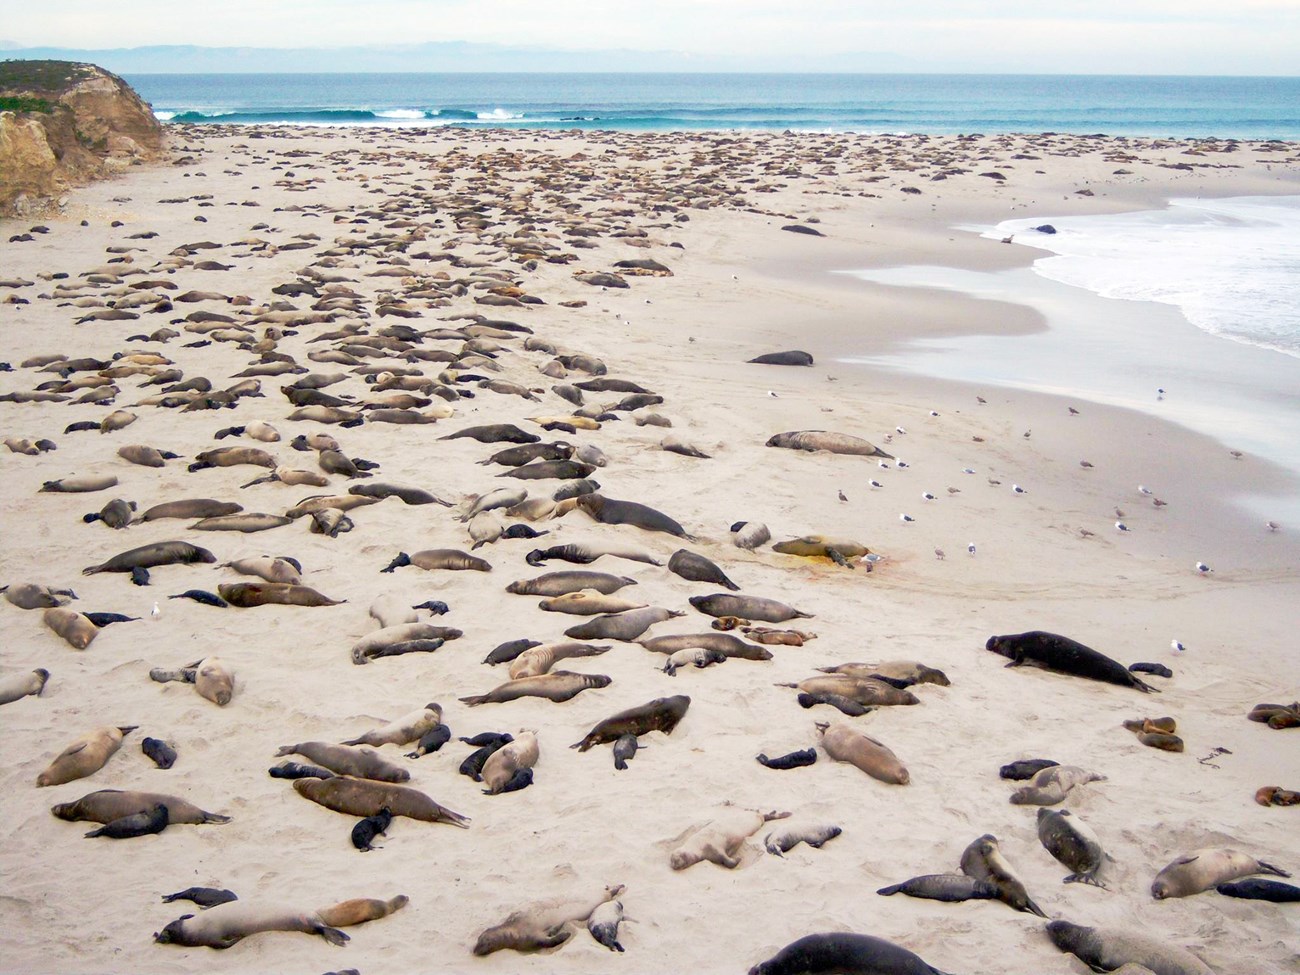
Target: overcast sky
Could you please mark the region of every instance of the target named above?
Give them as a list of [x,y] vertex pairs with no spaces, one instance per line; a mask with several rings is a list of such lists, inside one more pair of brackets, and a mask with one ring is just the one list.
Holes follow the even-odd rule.
[[172,0],[52,0],[39,3],[4,0],[0,40],[10,45],[98,49],[165,44],[301,48],[459,40],[553,49],[671,51],[702,58],[717,54],[742,59],[758,70],[800,51],[802,60],[823,55],[842,71],[845,57],[861,55],[861,71],[877,69],[927,71],[1009,71],[1154,74],[1300,74],[1300,0],[857,0],[646,0],[640,3],[580,0],[223,0],[191,2]]

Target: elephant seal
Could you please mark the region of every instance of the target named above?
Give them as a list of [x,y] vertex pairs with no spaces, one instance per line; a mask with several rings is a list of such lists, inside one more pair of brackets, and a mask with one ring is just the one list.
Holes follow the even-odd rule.
[[637,751],[643,746],[639,745],[636,735],[632,734],[624,734],[616,740],[612,750],[615,770],[626,770],[628,761],[634,759]]
[[450,631],[446,628],[423,622],[411,622],[384,627],[367,635],[353,645],[351,653],[354,661],[360,656],[368,656],[387,647],[411,641],[446,639]]
[[812,366],[814,362],[812,354],[802,351],[795,350],[791,351],[763,354],[746,361],[750,364],[769,364],[789,366]]
[[918,661],[904,660],[895,660],[871,664],[863,663],[847,663],[828,667],[818,668],[819,672],[861,677],[871,677],[905,681],[909,684],[934,684],[940,686],[950,686],[951,682],[943,671],[928,666]]
[[536,904],[512,913],[502,922],[486,929],[479,936],[473,949],[475,956],[485,956],[499,950],[508,949],[523,952],[539,951],[559,946],[571,937],[573,931],[567,926],[574,922],[585,921],[603,904],[616,898],[624,892],[625,888],[622,884],[606,887],[598,896],[572,899],[559,898]]
[[297,911],[289,908],[254,905],[236,901],[218,905],[200,915],[185,915],[171,922],[153,936],[156,943],[195,947],[228,948],[253,934],[270,931],[300,932],[318,935],[333,945],[342,946],[350,939],[348,935],[323,923],[314,912]]
[[128,527],[131,523],[135,515],[136,504],[117,497],[106,504],[99,511],[87,514],[82,517],[82,522],[88,524],[98,521],[113,529],[118,530]]
[[997,838],[990,834],[985,834],[970,843],[961,855],[960,866],[962,873],[974,879],[988,881],[998,889],[997,898],[1018,911],[1029,912],[1041,917],[1047,916],[1030,898],[1024,885],[1012,870],[1002,853]]
[[661,607],[647,607],[590,618],[587,622],[566,629],[563,634],[573,640],[597,640],[612,639],[627,642],[634,641],[654,624],[685,615],[680,611],[669,610]]
[[750,968],[748,975],[832,975],[839,972],[848,975],[946,975],[906,949],[880,938],[860,934],[838,932],[808,935],[789,944],[771,958]]
[[690,649],[698,649],[717,652],[729,658],[739,658],[755,660],[772,660],[772,654],[761,646],[748,643],[730,633],[711,631],[706,633],[692,634],[674,634],[639,640],[640,645],[649,651],[658,653],[671,654]]
[[301,581],[301,567],[284,558],[263,556],[240,559],[225,563],[223,567],[228,567],[243,575],[256,576],[268,582],[298,585]]
[[284,583],[261,582],[257,583],[223,583],[218,585],[218,594],[233,606],[248,608],[266,605],[285,605],[309,607],[332,606],[341,604],[347,600],[334,600],[307,586]]
[[108,789],[90,793],[73,802],[57,804],[50,810],[55,817],[68,821],[88,821],[106,823],[131,815],[148,811],[158,803],[167,806],[170,824],[204,825],[229,823],[232,817],[206,811],[184,799],[166,794]]
[[630,585],[637,585],[637,579],[592,571],[568,570],[547,573],[532,579],[514,581],[506,587],[506,591],[513,594],[555,597],[588,589],[608,595]]
[[98,627],[85,615],[66,607],[58,607],[44,610],[43,623],[75,649],[82,650],[86,649],[98,634]]
[[70,600],[77,597],[71,589],[56,590],[50,587],[32,583],[19,583],[3,587],[4,598],[12,605],[25,610],[54,608],[67,605]]
[[535,732],[522,732],[519,736],[490,755],[483,765],[480,776],[481,780],[487,787],[484,794],[493,795],[502,793],[517,773],[534,768],[539,756],[539,745]]
[[755,759],[763,766],[771,769],[782,770],[787,770],[814,764],[817,759],[817,753],[815,748],[808,749],[792,752],[774,759],[770,758],[765,754],[759,754]]
[[524,651],[511,662],[508,673],[512,680],[525,677],[538,676],[548,673],[553,665],[560,660],[601,655],[613,648],[609,645],[596,645],[574,642],[561,643],[537,646]]
[[460,701],[470,707],[476,707],[484,704],[503,703],[525,697],[540,697],[559,703],[569,700],[586,689],[607,687],[613,680],[608,676],[584,674],[562,671],[511,680],[484,694],[462,697]]
[[488,758],[496,751],[513,741],[513,736],[508,733],[485,733],[469,738],[460,738],[462,742],[473,744],[477,749],[463,761],[458,769],[459,774],[465,775],[476,781],[481,781],[481,771]]
[[1010,658],[1009,668],[1029,665],[1074,676],[1135,688],[1145,693],[1159,693],[1158,689],[1142,681],[1120,663],[1067,637],[1041,631],[1031,631],[1024,633],[989,637],[985,649]]
[[561,596],[547,598],[540,601],[538,605],[543,611],[563,613],[568,615],[589,616],[605,614],[615,614],[637,609],[647,608],[647,604],[621,598],[592,591],[580,591]]
[[484,560],[459,550],[451,549],[421,550],[411,555],[401,551],[381,572],[390,573],[403,566],[412,565],[425,570],[481,571],[486,572],[493,570],[491,564]]
[[453,507],[452,503],[444,500],[423,489],[377,482],[373,482],[349,487],[349,494],[382,499],[395,496],[408,505],[436,504],[445,507]]
[[525,558],[529,565],[538,566],[551,559],[557,559],[577,564],[589,564],[606,555],[612,557],[636,561],[658,566],[663,564],[649,553],[639,548],[614,542],[576,542],[534,550]]
[[624,919],[624,913],[621,901],[606,901],[592,912],[587,921],[587,928],[594,940],[613,951],[621,952],[625,950],[618,940],[618,926]]
[[282,516],[255,512],[241,512],[234,514],[211,517],[202,519],[190,526],[190,530],[207,531],[233,531],[247,534],[259,532],[291,524],[293,519]]
[[1219,884],[1215,888],[1218,893],[1231,897],[1266,901],[1276,903],[1300,902],[1300,887],[1285,883],[1257,878]]
[[1088,927],[1061,920],[1048,922],[1046,928],[1048,936],[1059,950],[1073,954],[1095,970],[1112,971],[1128,964],[1141,965],[1160,975],[1215,975],[1207,965],[1187,950],[1140,933]]
[[585,751],[598,744],[615,741],[628,734],[638,737],[651,731],[662,731],[666,734],[671,734],[688,709],[691,699],[684,694],[658,699],[617,713],[597,723],[581,741],[569,747]]
[[166,741],[151,737],[145,737],[141,743],[141,752],[153,762],[156,767],[163,770],[169,769],[174,765],[177,758],[177,752]]
[[842,827],[830,824],[814,824],[810,825],[798,824],[767,834],[762,843],[769,854],[781,856],[802,842],[815,849],[820,849],[824,844],[842,833]]
[[716,617],[732,616],[772,623],[779,623],[798,618],[812,618],[814,614],[809,614],[795,609],[776,600],[753,596],[739,596],[719,593],[705,596],[695,596],[688,599],[691,605],[704,614]]
[[1016,761],[1001,767],[999,771],[1000,778],[1008,780],[1021,781],[1032,779],[1034,775],[1046,768],[1058,766],[1060,763],[1053,760],[1043,759],[1026,759]]
[[725,573],[714,563],[705,557],[681,548],[673,554],[667,565],[669,571],[689,581],[696,581],[719,585],[736,592],[741,588],[727,577]]
[[382,629],[397,626],[418,623],[419,619],[418,611],[405,599],[394,594],[385,594],[376,598],[368,608],[368,615],[377,621]]
[[149,508],[141,515],[140,520],[146,522],[164,519],[185,519],[218,517],[243,511],[243,507],[237,503],[217,501],[213,499],[199,498],[160,503]]
[[414,751],[405,753],[406,758],[417,759],[425,755],[439,751],[451,738],[451,730],[444,724],[439,724],[422,735],[417,742]]
[[248,465],[274,469],[277,465],[275,458],[264,449],[245,446],[215,448],[200,452],[196,456],[195,462],[189,465],[189,471],[193,472],[214,467],[226,467]]
[[815,695],[833,695],[853,701],[864,706],[910,706],[920,704],[919,698],[907,690],[897,688],[882,680],[857,678],[838,675],[829,675],[808,678],[795,684],[780,684],[776,686],[794,687],[805,693]]
[[669,865],[674,870],[681,870],[706,860],[733,870],[741,861],[736,855],[747,838],[769,821],[790,817],[791,813],[773,811],[765,813],[744,809],[728,808],[712,820],[690,834],[669,857]]
[[732,536],[732,541],[737,547],[752,551],[769,541],[772,535],[766,524],[740,521],[731,525],[729,530]]
[[89,493],[108,489],[118,484],[118,478],[114,475],[81,475],[56,480],[52,480],[44,482],[38,493]]
[[1177,858],[1158,873],[1151,886],[1151,895],[1157,900],[1194,895],[1226,883],[1256,874],[1269,874],[1286,878],[1292,876],[1285,870],[1236,850],[1225,848],[1204,848]]
[[121,746],[124,736],[134,730],[136,726],[113,727],[107,726],[88,732],[64,749],[37,778],[36,785],[40,787],[59,785],[91,775],[103,767]]
[[387,744],[405,745],[417,740],[427,732],[440,724],[443,712],[441,706],[435,703],[428,703],[423,708],[411,712],[387,724],[371,730],[355,738],[340,743],[347,746],[365,745],[377,747]]
[[534,443],[503,449],[494,453],[486,459],[476,462],[480,465],[498,465],[512,467],[519,467],[535,460],[567,460],[573,455],[575,448],[570,444],[560,441],[549,443]]
[[829,558],[841,563],[850,559],[858,559],[870,553],[869,548],[854,541],[830,539],[820,535],[809,535],[775,544],[771,547],[774,552],[808,558]]
[[832,453],[893,459],[893,455],[889,454],[865,439],[850,435],[826,431],[792,431],[774,435],[766,442],[766,446],[792,449],[810,452],[824,450]]
[[132,838],[145,835],[150,835],[162,832],[169,824],[169,816],[167,806],[160,803],[155,805],[146,813],[134,813],[109,822],[96,829],[84,834],[85,838],[106,837],[114,839]]
[[317,914],[324,923],[332,927],[339,928],[353,926],[386,917],[405,907],[409,902],[409,896],[402,894],[386,900],[377,898],[356,898],[341,902],[318,910]]
[[535,444],[541,441],[541,437],[528,433],[512,424],[504,423],[469,427],[437,439],[446,440],[462,438],[470,438],[482,443],[508,442],[518,444]]
[[1044,848],[1059,862],[1071,870],[1072,874],[1064,878],[1064,883],[1081,882],[1104,888],[1106,886],[1096,877],[1106,856],[1097,835],[1089,826],[1068,810],[1052,810],[1040,807],[1037,816],[1037,834]]
[[211,656],[195,663],[195,690],[203,697],[220,706],[224,706],[231,701],[233,693],[233,674],[217,656]]
[[210,551],[183,541],[168,541],[141,546],[119,554],[103,563],[83,569],[83,574],[88,575],[105,572],[130,572],[137,568],[149,568],[173,564],[216,563],[216,558]]
[[269,768],[268,773],[271,777],[292,780],[302,778],[332,778],[336,773],[321,767],[294,762],[285,762],[280,765]]
[[523,638],[499,644],[484,658],[483,663],[493,666],[513,661],[526,650],[543,645],[540,641]]
[[50,676],[50,672],[44,668],[38,668],[24,674],[16,674],[0,679],[0,705],[11,703],[30,695],[40,696]]
[[1016,790],[1009,799],[1012,804],[1021,804],[1046,806],[1060,803],[1075,786],[1095,781],[1106,781],[1106,776],[1086,770],[1076,766],[1053,766],[1041,770],[1030,780],[1028,785]]
[[661,532],[692,540],[683,527],[670,517],[652,508],[637,502],[614,500],[595,493],[580,496],[576,500],[577,507],[599,522],[605,524],[627,524],[649,531]]
[[360,852],[368,852],[374,850],[373,841],[377,835],[385,835],[392,819],[391,811],[385,807],[380,809],[378,813],[360,820],[353,828],[350,835],[350,840],[353,846]]
[[919,876],[900,883],[877,889],[877,895],[888,896],[901,893],[907,896],[949,902],[962,902],[972,899],[994,899],[999,897],[998,887],[989,881],[977,879],[958,873]]
[[197,904],[202,908],[208,908],[239,899],[231,890],[206,887],[190,887],[175,893],[162,896],[162,903],[170,903],[180,900],[187,900]]
[[703,669],[713,664],[724,662],[728,659],[726,655],[720,651],[697,648],[689,648],[677,651],[669,656],[661,671],[671,677],[675,676],[678,669],[692,665],[698,669]]
[[295,780],[292,786],[300,795],[329,809],[354,816],[368,816],[377,814],[380,809],[387,807],[393,816],[403,816],[422,821],[449,824],[468,829],[469,819],[442,806],[418,790],[404,786],[345,776],[337,776],[330,779],[307,778]]
[[410,774],[407,769],[389,762],[377,752],[368,748],[318,741],[309,741],[279,747],[276,753],[277,757],[293,754],[298,754],[322,766],[335,774],[351,776],[355,778],[397,783],[409,781]]
[[819,704],[823,704],[831,706],[848,716],[861,716],[876,710],[875,706],[868,707],[848,698],[838,694],[822,692],[814,693],[801,692],[796,699],[798,704],[805,709],[809,709]]
[[594,465],[566,459],[564,460],[544,460],[536,461],[517,467],[512,468],[495,476],[499,478],[510,478],[534,480],[554,479],[563,480],[580,480],[587,477],[598,468]]
[[907,785],[910,781],[910,774],[904,765],[887,746],[843,723],[832,725],[818,722],[816,727],[821,736],[821,745],[832,759],[849,763],[877,780],[890,784]]

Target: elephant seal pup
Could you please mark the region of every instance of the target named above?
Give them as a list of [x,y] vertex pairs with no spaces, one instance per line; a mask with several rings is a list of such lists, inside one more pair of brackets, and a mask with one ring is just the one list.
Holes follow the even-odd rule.
[[142,546],[123,552],[100,564],[83,569],[83,574],[88,575],[105,572],[129,572],[137,568],[151,568],[164,565],[176,564],[215,563],[217,559],[210,551],[183,541],[167,541]]
[[264,449],[245,446],[215,448],[195,454],[196,461],[188,466],[188,470],[193,472],[209,468],[247,465],[274,469],[277,465],[275,458]]
[[87,514],[82,517],[82,522],[88,524],[98,521],[113,529],[121,529],[129,526],[135,515],[135,502],[129,502],[119,498],[112,500],[103,506],[100,511]]
[[589,564],[604,556],[635,561],[658,566],[663,564],[648,552],[635,547],[614,542],[576,542],[531,551],[526,558],[529,565],[538,566],[551,559],[557,559],[576,564]]
[[170,903],[180,900],[187,900],[197,904],[202,908],[210,908],[223,903],[238,900],[237,895],[231,890],[206,887],[191,887],[175,893],[162,896],[162,903]]
[[1000,895],[997,886],[989,881],[977,879],[958,873],[919,876],[900,883],[877,889],[877,895],[890,896],[900,893],[912,897],[949,902],[962,902],[972,899],[995,899]]
[[875,706],[868,707],[848,698],[838,694],[821,692],[817,694],[802,692],[796,698],[798,704],[806,710],[820,704],[832,706],[847,716],[860,716],[870,713],[875,710]]
[[386,807],[381,809],[375,815],[367,817],[359,821],[353,828],[350,835],[350,840],[353,846],[360,852],[368,852],[374,850],[373,841],[378,835],[386,835],[386,831],[391,823],[392,817],[390,810]]
[[812,618],[812,614],[805,613],[772,599],[750,596],[738,596],[718,593],[706,596],[696,596],[689,599],[690,604],[699,611],[714,617],[734,616],[746,619],[772,623],[779,623],[798,618]]
[[6,601],[23,610],[56,608],[67,605],[70,600],[77,597],[71,589],[55,590],[50,587],[32,583],[17,583],[2,588]]
[[595,640],[610,639],[628,642],[634,641],[655,623],[682,616],[683,612],[657,607],[646,607],[591,618],[586,622],[566,629],[563,634],[573,640]]
[[733,870],[741,861],[736,855],[747,838],[769,821],[790,817],[791,813],[774,811],[763,813],[746,809],[728,808],[715,818],[690,834],[670,856],[669,863],[672,870],[681,870],[706,860]]
[[647,608],[647,604],[624,599],[616,596],[602,594],[592,591],[581,591],[560,596],[547,598],[540,601],[538,605],[543,611],[564,613],[570,615],[589,616],[620,613],[635,609]]
[[990,834],[985,834],[975,840],[963,851],[960,862],[961,872],[972,879],[988,881],[998,889],[997,898],[1018,911],[1029,912],[1041,917],[1047,916],[1030,898],[1024,885],[1012,870],[1002,853],[997,838]]
[[347,600],[334,600],[307,586],[284,583],[257,583],[223,583],[218,585],[218,594],[233,606],[248,608],[266,605],[285,605],[309,607],[335,606]]
[[727,662],[727,655],[717,650],[707,650],[699,648],[689,648],[677,651],[669,656],[661,671],[671,677],[675,676],[678,669],[692,665],[698,669],[703,669],[713,664]]
[[0,679],[0,705],[11,703],[30,695],[38,696],[42,694],[44,688],[50,676],[50,672],[44,668],[37,668],[27,673],[13,675]]
[[381,572],[390,573],[403,566],[412,565],[425,570],[480,571],[487,572],[492,570],[491,564],[484,560],[459,550],[451,549],[421,550],[411,555],[401,551]]
[[651,731],[662,731],[666,734],[671,734],[688,709],[691,699],[685,695],[659,698],[642,705],[627,709],[597,723],[581,741],[569,747],[585,751],[598,744],[615,741],[628,734],[638,737]]
[[1128,964],[1141,965],[1160,975],[1214,975],[1210,967],[1184,948],[1161,941],[1145,934],[1082,926],[1062,920],[1048,922],[1046,928],[1048,936],[1059,950],[1073,954],[1097,971],[1112,971]]
[[174,944],[189,947],[229,948],[244,938],[253,934],[270,931],[302,932],[321,936],[332,945],[342,946],[350,939],[348,935],[323,923],[315,913],[298,911],[289,908],[254,905],[236,901],[218,905],[200,915],[185,915],[171,922],[154,935],[155,943]]
[[802,842],[815,849],[820,849],[824,844],[842,833],[842,827],[829,824],[820,824],[806,825],[800,824],[769,833],[762,842],[768,853],[780,856]]
[[1285,883],[1257,878],[1252,878],[1244,880],[1216,885],[1216,891],[1223,895],[1239,898],[1268,901],[1275,903],[1300,902],[1300,887]]
[[263,556],[259,557],[239,559],[223,564],[241,574],[255,576],[269,582],[296,585],[301,583],[301,567],[284,558]]
[[882,680],[857,678],[837,675],[808,678],[795,684],[780,684],[775,686],[795,687],[804,693],[815,695],[834,695],[848,699],[864,706],[910,706],[919,704],[921,700],[909,691],[897,688]]
[[149,508],[141,515],[140,520],[146,522],[170,518],[177,519],[208,518],[233,514],[243,511],[243,507],[237,503],[217,501],[213,499],[199,498],[160,503]]
[[999,773],[1000,778],[1008,780],[1021,781],[1031,779],[1039,772],[1047,768],[1059,766],[1060,763],[1053,760],[1043,759],[1025,759],[1013,762],[1000,768]]
[[508,663],[516,659],[526,650],[543,645],[540,641],[523,638],[499,644],[484,658],[483,663],[494,666],[504,663]]
[[763,647],[748,643],[729,633],[711,631],[698,634],[673,634],[636,641],[648,651],[667,654],[671,654],[688,649],[699,649],[719,652],[730,658],[734,657],[755,660],[772,660],[772,654]]
[[502,703],[525,697],[540,697],[559,703],[569,700],[586,689],[607,687],[613,679],[606,675],[593,675],[562,671],[507,681],[485,694],[462,697],[460,701],[471,708],[485,704]]
[[1151,895],[1157,900],[1194,895],[1226,883],[1256,874],[1269,874],[1282,877],[1291,877],[1285,870],[1236,850],[1225,848],[1203,848],[1176,859],[1158,873],[1151,886]]
[[292,786],[300,795],[331,810],[355,816],[372,816],[387,806],[393,816],[402,816],[426,822],[444,823],[468,829],[469,819],[442,806],[424,793],[410,787],[345,776],[337,776],[330,779],[306,778],[295,780]]
[[114,839],[121,839],[161,833],[169,825],[169,816],[166,804],[155,804],[149,812],[132,814],[109,822],[96,829],[84,834],[85,838],[106,837]]
[[587,921],[587,927],[594,940],[613,951],[621,952],[625,950],[618,940],[618,926],[625,919],[622,901],[606,901],[592,912]]
[[372,749],[319,741],[309,741],[279,747],[276,753],[277,758],[292,754],[300,755],[338,775],[344,775],[383,782],[399,783],[409,781],[410,774],[407,769],[389,762]]
[[109,726],[96,729],[87,733],[64,749],[37,778],[36,785],[40,787],[59,785],[91,775],[103,767],[121,746],[124,736],[134,730],[136,726],[113,727]]
[[225,515],[202,519],[190,526],[190,530],[209,531],[233,531],[248,534],[284,526],[292,523],[293,519],[282,516],[255,512],[242,512],[237,514]]
[[528,433],[511,423],[498,424],[469,427],[452,434],[440,437],[439,440],[466,438],[474,439],[481,443],[489,443],[508,442],[516,444],[532,444],[541,442],[541,437]]
[[892,459],[893,456],[866,440],[855,436],[834,432],[813,430],[815,431],[792,431],[774,435],[766,442],[766,446],[792,449],[811,452],[824,450],[831,453]]
[[55,817],[68,821],[86,821],[106,823],[131,815],[149,811],[154,805],[161,804],[167,806],[170,824],[204,825],[229,823],[232,817],[203,810],[187,800],[166,794],[108,789],[90,793],[73,802],[57,804],[50,810]]
[[539,758],[539,746],[536,734],[530,731],[524,731],[516,738],[491,754],[483,765],[480,778],[487,787],[484,794],[493,795],[506,791],[506,787],[519,771],[532,770]]
[[223,707],[230,702],[233,694],[233,674],[217,656],[211,656],[195,663],[195,689],[201,696]]
[[815,763],[817,759],[817,753],[815,748],[808,749],[792,752],[774,759],[770,758],[765,754],[760,753],[755,759],[765,767],[778,770],[787,770],[800,767],[804,767]]
[[85,615],[66,607],[57,607],[44,610],[43,623],[75,649],[82,650],[86,649],[98,634],[98,627]]
[[729,529],[733,543],[737,547],[752,551],[771,540],[771,532],[765,524],[741,521],[732,524]]
[[598,572],[576,570],[547,573],[532,579],[517,580],[506,586],[506,591],[513,594],[555,597],[590,589],[602,594],[609,595],[627,586],[637,584],[637,579]]
[[1106,855],[1103,850],[1100,841],[1092,829],[1068,810],[1052,810],[1040,807],[1037,816],[1037,834],[1044,848],[1057,860],[1073,872],[1062,880],[1066,883],[1081,882],[1107,889],[1097,877]]
[[628,761],[634,759],[637,751],[643,746],[639,745],[636,735],[632,734],[624,734],[615,741],[612,751],[613,752],[614,766],[616,770],[626,770]]
[[175,750],[170,744],[163,740],[151,737],[145,737],[141,743],[141,750],[144,755],[154,762],[155,766],[162,770],[170,769],[174,765],[178,755]]
[[1029,665],[1069,675],[1135,688],[1145,693],[1160,691],[1141,680],[1121,664],[1099,652],[1066,637],[1042,631],[1032,631],[1024,633],[989,637],[985,649],[1010,658],[1009,668]]
[[446,724],[439,724],[421,736],[417,743],[414,751],[405,753],[405,757],[412,759],[417,759],[427,754],[435,753],[451,739],[451,730]]
[[627,524],[649,531],[661,532],[692,540],[683,527],[670,517],[657,510],[636,502],[615,500],[596,493],[579,496],[576,500],[577,507],[599,522],[605,524]]
[[816,727],[821,736],[821,744],[831,758],[851,764],[875,779],[889,784],[906,785],[910,783],[910,774],[904,765],[887,746],[843,723],[833,725],[817,722]]
[[360,655],[368,655],[389,646],[412,641],[442,639],[447,639],[448,628],[421,622],[411,622],[384,627],[367,635],[352,646],[352,653],[354,660]]
[[440,724],[443,712],[441,706],[435,703],[428,703],[423,708],[411,712],[387,724],[369,731],[360,736],[340,743],[348,746],[365,745],[377,747],[387,744],[405,745],[417,740],[427,732]]
[[408,895],[398,895],[386,900],[375,898],[357,898],[338,903],[318,910],[317,914],[324,923],[331,927],[339,928],[353,926],[386,917],[405,907],[409,902]]
[[556,644],[540,645],[524,651],[511,661],[508,673],[512,680],[521,678],[546,674],[556,662],[566,659],[601,655],[612,649],[612,645],[597,645],[575,642],[566,642]]
[[285,762],[277,766],[273,766],[268,769],[268,773],[271,777],[291,780],[310,777],[321,778],[332,778],[336,773],[320,767],[294,762]]
[[946,975],[906,949],[880,938],[852,933],[838,932],[808,935],[789,944],[770,959],[750,968],[748,975],[810,975],[840,973],[855,975]]
[[719,585],[736,592],[741,588],[727,577],[720,567],[705,557],[684,549],[680,549],[671,556],[667,566],[669,571],[689,581],[696,581]]
[[1060,803],[1075,786],[1095,781],[1106,781],[1106,776],[1085,770],[1076,766],[1054,766],[1043,769],[1034,775],[1029,784],[1015,791],[1009,799],[1012,804],[1021,804],[1046,806]]
[[118,484],[118,478],[114,475],[82,475],[44,482],[38,493],[89,493],[108,489]]
[[574,922],[586,921],[601,905],[618,897],[626,889],[622,884],[607,887],[599,894],[593,897],[570,899],[559,898],[535,904],[510,914],[504,921],[483,931],[479,936],[473,949],[475,956],[485,956],[499,950],[508,949],[523,952],[539,951],[559,946],[571,937],[572,932],[568,926]]

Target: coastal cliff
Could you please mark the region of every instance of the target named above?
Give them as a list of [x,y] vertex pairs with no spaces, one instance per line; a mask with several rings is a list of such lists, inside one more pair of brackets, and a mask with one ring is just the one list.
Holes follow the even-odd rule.
[[123,79],[95,65],[60,61],[0,61],[0,215],[32,211],[76,183],[107,176],[131,165],[163,159],[166,153],[163,129],[147,106]]

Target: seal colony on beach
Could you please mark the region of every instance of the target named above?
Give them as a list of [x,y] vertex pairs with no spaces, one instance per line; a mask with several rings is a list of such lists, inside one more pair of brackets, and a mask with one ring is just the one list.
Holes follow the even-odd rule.
[[[943,297],[910,298],[820,274],[915,245],[1002,267],[1025,251],[949,229],[974,218],[1139,205],[1158,190],[1193,195],[1294,185],[1295,149],[1263,143],[1036,136],[877,136],[760,133],[592,134],[471,128],[333,129],[176,126],[175,163],[75,193],[42,233],[2,244],[0,408],[7,510],[0,687],[10,764],[0,809],[21,826],[0,857],[13,894],[0,908],[10,965],[39,971],[196,966],[419,968],[431,953],[451,968],[505,964],[519,950],[539,972],[605,972],[610,951],[626,964],[710,971],[959,971],[1004,968],[1006,952],[1046,971],[1066,949],[1089,962],[1283,968],[1291,895],[1260,880],[1300,864],[1287,807],[1250,801],[1267,780],[1269,803],[1294,793],[1286,730],[1294,699],[1282,660],[1287,524],[1261,537],[1257,579],[1223,540],[1236,522],[1202,490],[1273,485],[1274,472],[1174,430],[1016,390],[921,381],[841,362],[848,349],[995,317],[1037,328],[1008,304],[994,316]],[[1186,751],[1141,747],[1111,705],[1159,687]],[[342,900],[338,880],[379,870],[389,895]],[[1131,534],[1097,536],[1120,504]],[[1133,915],[1154,945],[1131,939],[1113,922]],[[931,910],[962,913],[958,928],[926,923]],[[1090,934],[1046,925],[1046,918],[1088,921]],[[1158,507],[1133,484],[1164,485]],[[1233,946],[1202,936],[1230,923]],[[1173,626],[1187,651],[1167,658]]]

